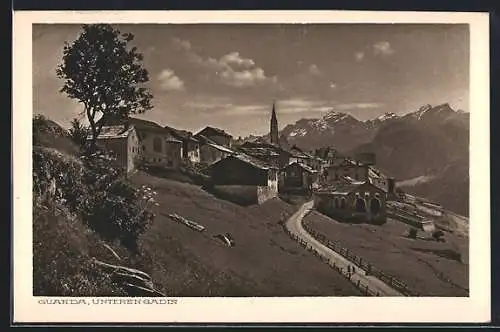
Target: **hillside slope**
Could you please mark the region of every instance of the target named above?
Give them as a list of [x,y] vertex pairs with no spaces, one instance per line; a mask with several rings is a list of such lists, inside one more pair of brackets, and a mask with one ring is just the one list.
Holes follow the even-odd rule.
[[[177,296],[327,296],[360,295],[359,291],[345,279],[289,238],[279,224],[280,218],[291,215],[296,208],[278,199],[270,200],[261,205],[244,207],[218,199],[194,185],[158,178],[142,173],[137,173],[130,180],[138,186],[147,185],[158,193],[157,198],[159,205],[155,210],[157,217],[151,227],[139,240],[141,251],[148,253],[152,263],[150,272],[164,292]],[[171,213],[175,213],[201,224],[206,227],[206,231],[200,233],[172,220],[167,215]],[[212,238],[217,233],[230,233],[235,241],[235,246],[230,248],[221,245]]]
[[[295,207],[275,199],[258,206],[243,207],[217,198],[194,185],[155,177],[145,173],[136,173],[130,180],[115,178],[113,164],[103,155],[94,158],[82,157],[78,148],[58,125],[47,119],[34,118],[34,159],[33,245],[33,291],[34,295],[69,296],[145,296],[144,292],[157,296],[162,293],[168,296],[288,296],[311,295],[324,296],[361,295],[354,286],[287,236],[278,222],[294,211]],[[171,211],[204,224],[207,228],[207,232],[199,233],[168,218]],[[231,233],[237,245],[228,249],[211,236],[219,233]],[[115,268],[94,262],[94,258],[105,263],[123,266],[118,273]],[[154,196],[158,205],[151,211],[151,205],[142,204]],[[152,219],[143,229],[137,220]],[[147,288],[130,287],[130,279],[140,283],[131,285]],[[139,234],[132,244],[129,236]],[[138,280],[145,272],[148,276],[145,280]]]

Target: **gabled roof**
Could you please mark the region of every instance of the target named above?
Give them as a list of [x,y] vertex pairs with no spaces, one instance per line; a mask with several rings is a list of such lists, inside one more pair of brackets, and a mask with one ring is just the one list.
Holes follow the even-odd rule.
[[167,142],[178,143],[182,143],[182,140],[180,140],[170,135],[164,140]]
[[386,177],[380,170],[373,166],[369,166],[369,176],[371,177],[378,178],[382,178]]
[[347,158],[342,158],[340,159],[335,159],[329,164],[324,167],[329,168],[334,168],[342,166],[356,166],[356,162],[353,161]]
[[284,167],[286,168],[285,169],[292,166],[292,165],[296,165],[301,168],[307,172],[313,174],[311,173],[316,173],[318,172],[309,166],[299,162],[293,162]]
[[274,157],[279,156],[279,153],[278,153],[271,149],[259,147],[246,148],[244,147],[240,147],[237,149],[249,155],[256,157]]
[[220,151],[227,153],[233,154],[236,152],[226,147],[215,143],[209,142],[208,142],[205,144]]
[[164,129],[168,131],[171,134],[178,139],[183,140],[189,140],[193,142],[198,142],[198,139],[195,138],[191,132],[184,130],[177,129],[169,126],[164,126]]
[[205,128],[198,132],[195,136],[200,135],[200,134],[206,136],[207,131],[208,132],[212,132],[217,134],[220,135],[228,137],[232,137],[233,136],[229,134],[224,131],[224,130],[217,128],[209,126],[206,126]]
[[263,161],[245,154],[241,153],[236,153],[231,155],[230,155],[216,162],[209,166],[209,168],[213,168],[229,159],[236,159],[240,161],[250,165],[256,168],[264,170],[272,169],[276,169],[276,167],[269,164]]
[[373,185],[370,181],[362,182],[354,182],[340,181],[338,182],[321,187],[318,191],[318,193],[323,194],[347,195],[357,190],[361,186],[368,185],[380,191],[384,191],[378,187]]
[[103,121],[106,126],[118,125],[123,124],[123,125],[127,124],[132,125],[138,130],[143,131],[152,131],[162,133],[166,133],[165,129],[158,124],[152,121],[146,120],[141,119],[133,117],[129,117],[128,119],[118,119],[108,118],[104,119],[103,117],[100,121]]
[[250,164],[256,167],[263,169],[269,169],[274,168],[272,169],[276,169],[278,168],[264,161],[246,154],[240,153],[238,153],[232,156],[232,157],[236,158],[242,161]]
[[240,149],[260,149],[258,150],[252,150],[255,151],[270,151],[269,153],[273,152],[277,154],[284,153],[288,155],[291,155],[290,151],[288,151],[279,146],[270,143],[264,142],[251,142],[247,141],[240,146]]
[[[134,130],[134,126],[129,126],[128,128],[123,125],[116,125],[112,126],[103,126],[99,135],[96,139],[110,139],[123,138],[127,138],[130,133],[130,132]],[[91,139],[91,135],[90,133],[88,137],[87,135],[87,139]]]

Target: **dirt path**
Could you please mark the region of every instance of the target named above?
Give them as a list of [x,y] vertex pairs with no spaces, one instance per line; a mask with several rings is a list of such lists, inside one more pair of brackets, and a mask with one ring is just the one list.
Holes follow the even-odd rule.
[[[296,213],[289,218],[286,223],[286,227],[290,232],[304,241],[310,246],[314,248],[319,254],[327,258],[338,267],[347,270],[349,266],[353,267],[355,264],[336,252],[327,247],[312,237],[302,226],[302,220],[311,210],[313,206],[313,201],[310,201],[303,204]],[[379,293],[380,296],[403,296],[403,295],[379,279],[371,275],[367,275],[365,271],[358,267],[356,267],[355,271],[352,275],[351,282],[355,284],[359,281],[362,282],[375,292]]]

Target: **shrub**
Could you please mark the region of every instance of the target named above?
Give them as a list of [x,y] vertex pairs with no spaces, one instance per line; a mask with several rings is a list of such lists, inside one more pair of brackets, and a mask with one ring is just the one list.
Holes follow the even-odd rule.
[[152,221],[154,215],[147,210],[154,204],[153,192],[144,188],[138,190],[127,183],[123,173],[116,166],[114,159],[107,153],[99,151],[89,156],[82,156],[80,159],[62,154],[55,150],[39,147],[33,149],[33,165],[34,194],[41,201],[52,199],[68,207],[72,213],[76,213],[85,221],[87,225],[108,240],[118,239],[131,250],[136,248],[135,242],[138,237]]
[[71,124],[72,126],[68,131],[69,136],[74,143],[83,148],[85,148],[87,144],[87,138],[90,132],[89,132],[88,128],[83,125],[79,120],[75,118],[75,119],[72,120]]
[[70,214],[56,202],[47,200],[44,204],[35,201],[33,223],[33,295],[38,296],[101,296],[126,295],[125,291],[110,279],[109,275],[92,264],[88,255],[87,249],[94,246],[99,240],[94,233],[90,232],[79,219]]
[[154,202],[154,195],[152,191],[145,189],[137,190],[129,184],[121,181],[114,183],[106,190],[96,192],[94,195],[89,196],[82,208],[81,212],[90,227],[96,231],[107,240],[119,239],[128,249],[135,250],[138,236],[144,232],[155,216],[147,210]]

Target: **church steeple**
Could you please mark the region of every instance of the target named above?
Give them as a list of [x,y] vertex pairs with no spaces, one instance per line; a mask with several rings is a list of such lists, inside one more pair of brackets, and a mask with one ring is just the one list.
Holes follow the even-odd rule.
[[276,114],[275,106],[275,102],[273,100],[273,105],[271,118],[270,125],[270,140],[271,144],[275,144],[277,145],[279,144],[278,131],[278,124]]

